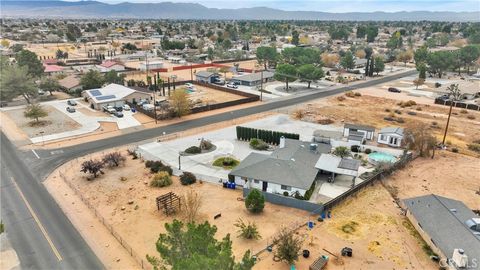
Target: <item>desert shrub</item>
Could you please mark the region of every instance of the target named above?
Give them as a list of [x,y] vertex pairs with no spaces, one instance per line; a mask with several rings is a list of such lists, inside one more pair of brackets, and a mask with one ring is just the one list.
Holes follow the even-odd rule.
[[435,121],[432,121],[431,125],[433,126],[437,126],[439,124]]
[[193,190],[191,190],[182,196],[182,202],[181,209],[182,217],[186,222],[190,223],[194,222],[198,219],[200,214],[200,210],[203,204],[203,197]]
[[255,149],[256,150],[267,150],[269,148],[268,144],[263,141],[263,140],[255,138],[251,139],[249,144],[251,148]]
[[367,150],[366,148],[364,152],[366,153],[364,154],[370,154],[372,152],[371,149],[367,148]]
[[213,162],[213,166],[222,167],[225,169],[231,169],[238,165],[239,163],[239,161],[233,158],[229,157],[220,157]]
[[314,181],[311,186],[305,193],[303,198],[304,200],[308,200],[310,199],[312,194],[313,194],[315,187],[315,181]]
[[263,194],[257,189],[252,189],[245,199],[245,206],[250,212],[255,213],[259,213],[263,211],[265,204],[265,199]]
[[195,183],[197,179],[196,180],[196,176],[192,173],[188,172],[183,172],[181,176],[180,174],[180,181],[182,185],[189,185]]
[[165,171],[169,172],[170,176],[172,173],[172,171],[170,167],[165,165],[160,161],[154,161],[148,160],[150,161],[146,161],[145,164],[146,168],[150,168],[151,173],[157,173],[161,171]]
[[283,194],[284,196],[288,197],[289,196],[289,192],[288,191],[284,191]]
[[409,111],[409,112],[406,113],[413,116],[417,115],[417,113],[413,111]]
[[122,176],[118,179],[123,182],[127,181],[127,177]]
[[346,93],[345,91],[345,96],[352,98],[356,97],[355,96],[354,92],[352,91],[347,91]]
[[172,184],[172,180],[170,175],[167,172],[163,171],[161,172],[159,172],[154,175],[150,183],[150,186],[155,187],[164,187],[168,186]]
[[329,118],[323,118],[318,120],[317,119],[317,123],[323,125],[328,125],[334,123],[334,120],[333,120]]
[[398,123],[405,123],[405,120],[402,118],[397,118],[394,120]]
[[113,152],[105,155],[102,158],[103,163],[109,167],[117,167],[122,164],[126,161],[126,158],[119,152]]
[[416,110],[418,111],[422,111],[422,108],[421,107],[417,107]]
[[299,235],[296,235],[294,231],[286,228],[282,228],[282,229],[278,235],[274,240],[277,244],[275,255],[280,260],[292,265],[297,261],[300,253],[300,249],[302,248],[303,240]]
[[171,176],[173,174],[173,170],[170,166],[166,165],[164,166],[159,167],[158,173],[159,172],[166,172]]
[[351,152],[355,152],[356,153],[360,152],[360,146],[358,145],[352,145],[350,148]]
[[468,114],[468,110],[464,109],[462,109],[461,108],[460,113],[464,114]]
[[89,173],[95,178],[100,174],[104,174],[103,170],[104,164],[102,161],[96,160],[94,160],[90,159],[92,160],[87,160],[82,163],[80,171],[84,173]]
[[391,111],[388,107],[387,109],[386,107],[385,112],[391,112]]
[[388,121],[395,121],[395,118],[388,116],[383,118],[385,119],[383,120]]
[[434,85],[436,89],[437,88],[438,88],[442,86],[441,83],[437,82],[436,81]]
[[294,111],[293,115],[295,119],[302,119],[304,116],[304,111],[302,109],[298,109]]
[[261,238],[260,234],[257,227],[255,223],[250,223],[249,221],[247,225],[240,217],[234,225],[235,227],[239,228],[238,232],[239,234],[238,236],[243,238],[246,239],[253,239],[257,240]]
[[357,97],[360,97],[361,95],[361,93],[357,92],[356,92],[353,94]]
[[342,158],[346,157],[350,155],[350,151],[347,147],[343,146],[339,146],[334,149],[333,154]]
[[132,159],[138,159],[138,155],[135,150],[129,149],[127,151],[128,155],[132,156]]
[[473,115],[468,115],[467,118],[471,120],[474,120],[475,118],[475,116]]
[[467,144],[468,149],[472,151],[479,152],[480,152],[480,144],[476,143],[470,143],[472,144]]
[[199,148],[202,150],[208,150],[212,149],[214,145],[208,140],[202,139],[200,143]]
[[397,109],[393,111],[397,114],[401,114],[403,113],[399,110]]
[[192,146],[186,149],[185,150],[184,152],[190,154],[197,154],[201,153],[201,148],[197,146]]
[[347,99],[343,96],[338,96],[337,99],[339,101],[344,101]]
[[458,148],[455,148],[455,147],[450,150],[454,153],[458,153],[459,152]]

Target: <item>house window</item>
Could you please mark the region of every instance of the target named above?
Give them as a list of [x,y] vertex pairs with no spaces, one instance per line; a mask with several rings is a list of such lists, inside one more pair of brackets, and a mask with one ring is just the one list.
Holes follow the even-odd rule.
[[291,187],[290,186],[282,185],[281,184],[281,188],[282,190],[291,191]]
[[385,135],[381,134],[383,135],[380,135],[380,140],[385,141],[386,140]]
[[254,180],[255,185],[256,184],[259,184],[260,181],[258,180]]

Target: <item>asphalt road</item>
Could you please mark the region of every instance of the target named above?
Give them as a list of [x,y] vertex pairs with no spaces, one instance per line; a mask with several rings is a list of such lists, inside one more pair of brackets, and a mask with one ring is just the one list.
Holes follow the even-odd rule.
[[20,260],[21,269],[43,269],[47,270],[54,269],[104,269],[102,264],[44,187],[38,180],[38,175],[33,176],[25,162],[24,153],[19,153],[2,132],[0,136],[1,167],[0,174],[1,217],[4,223],[7,235]]
[[4,134],[0,133],[1,191],[1,217],[5,224],[9,238],[20,259],[22,269],[100,269],[104,267],[88,246],[50,195],[41,182],[57,167],[74,158],[98,151],[123,145],[135,143],[161,136],[164,132],[168,134],[268,111],[282,108],[337,94],[346,91],[372,86],[415,74],[417,71],[408,71],[391,76],[364,82],[349,86],[335,88],[330,90],[304,94],[272,101],[258,106],[241,109],[225,113],[156,128],[142,130],[118,136],[59,149],[22,152],[17,151]]

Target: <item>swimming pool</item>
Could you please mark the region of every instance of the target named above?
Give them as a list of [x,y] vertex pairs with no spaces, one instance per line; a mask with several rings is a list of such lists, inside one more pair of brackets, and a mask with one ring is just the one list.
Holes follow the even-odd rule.
[[185,93],[189,94],[195,92],[193,89],[187,89],[189,88],[185,89]]
[[369,162],[370,161],[375,164],[379,162],[386,162],[393,163],[396,161],[396,157],[390,154],[383,152],[373,152],[368,155]]

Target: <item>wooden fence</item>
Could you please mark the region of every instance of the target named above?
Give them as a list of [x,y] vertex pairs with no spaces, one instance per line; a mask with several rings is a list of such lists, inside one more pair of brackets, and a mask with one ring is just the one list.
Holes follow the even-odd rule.
[[457,101],[446,100],[438,98],[436,98],[434,102],[436,104],[448,106],[450,106],[453,101],[453,107],[462,108],[472,110],[480,111],[480,106],[475,104],[470,103],[466,103]]

